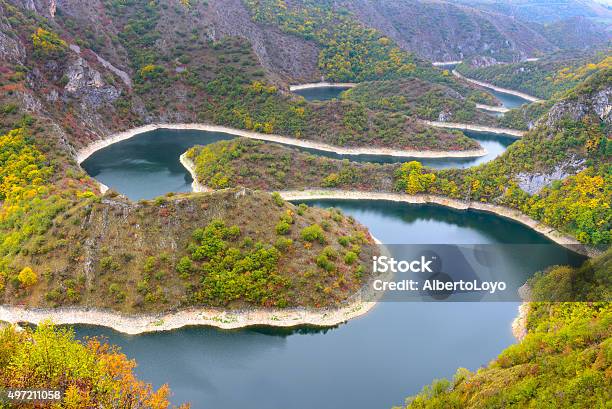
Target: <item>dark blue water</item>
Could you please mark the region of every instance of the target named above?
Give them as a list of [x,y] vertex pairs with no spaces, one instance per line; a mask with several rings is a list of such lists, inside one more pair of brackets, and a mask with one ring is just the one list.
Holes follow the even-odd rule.
[[[226,331],[209,328],[187,328],[170,332],[128,336],[100,327],[76,327],[78,336],[104,335],[138,363],[137,375],[158,387],[168,382],[174,393],[173,403],[191,402],[194,409],[206,408],[325,409],[349,408],[354,409],[388,408],[401,404],[406,396],[416,393],[435,378],[452,376],[458,366],[474,370],[486,364],[513,341],[511,323],[517,312],[518,303],[508,302],[486,303],[440,303],[386,302],[379,304],[368,314],[336,328],[323,330],[307,329],[289,330],[265,328]],[[374,235],[385,243],[484,243],[549,243],[546,239],[520,225],[492,215],[474,212],[462,212],[435,206],[416,206],[387,202],[365,201],[327,201],[308,202],[319,207],[338,207],[370,228]],[[556,259],[549,260],[550,264],[565,261],[562,248]]]
[[532,103],[530,101],[520,97],[511,94],[505,93],[488,88],[486,88],[487,92],[495,96],[502,104],[502,106],[510,109],[518,107],[524,104]]
[[312,88],[293,91],[294,93],[302,96],[308,101],[322,101],[334,99],[334,98],[339,99],[341,93],[350,88],[346,87],[318,87],[316,88]]
[[[192,130],[160,129],[138,135],[130,139],[119,142],[96,152],[82,163],[82,167],[97,180],[134,200],[149,199],[171,192],[190,192],[192,179],[179,160],[179,156],[194,145],[204,145],[221,140],[231,139],[236,136],[224,133]],[[424,164],[435,168],[462,167],[474,166],[491,160],[503,152],[515,139],[499,135],[482,133],[465,132],[476,140],[489,152],[486,156],[475,158],[449,158],[429,159],[413,158]],[[341,155],[325,152],[305,149],[309,152],[335,158],[384,163],[410,161],[412,158],[370,155]]]
[[[435,378],[452,376],[458,366],[474,370],[487,363],[513,341],[510,324],[517,312],[518,302],[454,303],[383,302],[365,316],[333,329],[281,329],[263,328],[226,331],[209,328],[187,328],[170,332],[127,336],[102,327],[77,326],[77,336],[104,335],[138,363],[137,375],[157,387],[167,382],[173,391],[173,403],[191,402],[193,408],[333,409],[342,408],[360,409],[385,408],[401,404],[406,396],[412,395]],[[454,244],[551,243],[543,237],[521,225],[493,215],[469,211],[463,212],[436,206],[419,206],[380,201],[327,201],[308,202],[319,207],[336,207],[353,216],[384,243],[418,244],[439,243]],[[83,165],[91,175],[132,198],[151,197],[171,191],[189,191],[191,179],[178,161],[178,156],[191,146],[232,137],[208,132],[158,130],[115,144],[92,155]],[[565,249],[552,245],[553,251],[533,258],[543,265],[566,263],[570,257]],[[519,260],[508,257],[504,266],[510,269],[516,263],[517,279],[523,280],[533,272],[523,266],[526,254]]]

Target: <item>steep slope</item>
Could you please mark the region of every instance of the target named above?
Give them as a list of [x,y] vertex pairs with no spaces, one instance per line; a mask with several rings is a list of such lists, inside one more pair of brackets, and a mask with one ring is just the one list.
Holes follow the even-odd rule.
[[413,51],[422,57],[434,61],[453,61],[466,59],[475,56],[480,56],[501,61],[516,61],[544,52],[553,51],[556,47],[531,26],[520,21],[498,14],[438,0],[412,0],[408,1],[390,0],[361,0],[344,3],[366,24],[378,29],[395,40],[403,48]]
[[610,7],[592,0],[559,0],[553,1],[529,0],[459,0],[459,2],[473,6],[493,11],[520,19],[526,21],[531,21],[541,23],[550,23],[568,19],[575,17],[585,17],[596,20],[608,22],[612,20],[612,10]]
[[464,408],[521,408],[526,407],[583,408],[587,407],[604,408],[612,399],[612,383],[609,375],[612,370],[610,351],[612,343],[612,295],[610,291],[610,272],[612,268],[612,250],[601,256],[587,262],[580,268],[554,267],[538,279],[531,280],[533,291],[541,295],[554,293],[571,302],[559,303],[537,302],[528,304],[525,320],[527,333],[519,343],[506,349],[486,367],[473,373],[463,368],[459,369],[452,380],[436,380],[417,395],[407,399],[405,409]]
[[509,64],[502,64],[485,67],[475,67],[467,63],[458,65],[455,69],[467,77],[491,83],[495,85],[520,91],[545,99],[551,98],[554,94],[569,90],[590,75],[597,72],[612,67],[611,48],[602,51],[586,53],[559,53],[548,56],[537,61],[532,61]]
[[[217,24],[230,26],[226,9],[214,9],[215,3],[198,2],[188,6],[173,0],[132,0],[127,4],[116,2],[99,3],[93,10],[77,2],[60,3],[53,13],[40,6],[34,14],[26,7],[29,3],[17,7],[4,0],[0,4],[5,59],[1,63],[6,85],[14,92],[2,96],[41,115],[50,116],[64,128],[74,148],[79,148],[94,140],[104,138],[117,131],[153,122],[206,122],[254,131],[308,139],[329,144],[353,146],[376,145],[401,149],[468,150],[477,148],[477,144],[459,133],[433,129],[405,116],[367,110],[345,101],[309,105],[301,98],[280,89],[274,82],[287,86],[280,78],[286,75],[296,76],[276,66],[268,69],[258,61],[265,59],[268,68],[275,64],[270,58],[263,58],[257,37],[252,44],[244,37],[228,37],[215,28]],[[405,63],[388,67],[389,72],[399,75],[418,75],[453,84],[457,82],[427,64],[412,65],[412,55],[400,53],[390,44],[380,50],[394,52],[384,57],[392,64],[400,54]],[[283,39],[267,40],[276,43],[298,41],[289,48],[297,52],[303,43],[296,37],[282,33]],[[369,41],[363,53],[378,52],[379,43]],[[264,31],[281,35],[277,29],[267,25]],[[257,24],[248,19],[245,26]],[[281,55],[281,61],[293,60]]]

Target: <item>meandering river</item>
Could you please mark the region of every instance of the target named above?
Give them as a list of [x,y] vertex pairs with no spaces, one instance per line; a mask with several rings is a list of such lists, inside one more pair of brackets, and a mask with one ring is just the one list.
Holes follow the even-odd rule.
[[[231,139],[236,136],[224,133],[190,130],[157,129],[114,144],[96,152],[83,162],[82,166],[90,175],[106,185],[126,195],[133,200],[148,199],[170,192],[186,192],[191,191],[192,178],[179,161],[179,156],[194,145],[204,145],[221,140]],[[421,158],[413,159],[435,168],[462,167],[474,166],[491,160],[503,152],[515,139],[501,135],[471,132],[465,132],[480,143],[487,151],[487,155],[474,158]],[[309,152],[335,158],[384,163],[389,162],[404,162],[412,158],[370,155],[342,155],[309,149],[303,149]]]
[[[302,96],[309,101],[321,101],[330,100],[336,98],[340,99],[340,94],[348,89],[348,87],[319,87],[315,88],[310,88],[297,90],[293,91],[294,93]],[[497,98],[501,102],[503,107],[511,109],[531,102],[518,96],[485,87],[485,90]],[[454,65],[449,65],[449,67],[454,68]]]
[[[513,341],[510,324],[517,313],[518,302],[480,303],[442,303],[382,302],[366,315],[333,329],[319,330],[306,328],[291,330],[260,328],[226,331],[209,328],[187,328],[170,332],[128,336],[100,327],[76,326],[77,336],[105,335],[139,363],[136,373],[156,386],[168,382],[174,393],[173,403],[191,402],[194,409],[205,408],[327,409],[348,408],[356,409],[385,408],[401,404],[406,396],[416,393],[435,378],[452,376],[457,367],[475,369],[486,364]],[[503,267],[516,272],[516,280],[523,280],[536,270],[551,264],[575,262],[576,256],[521,225],[494,215],[470,211],[464,212],[435,206],[369,201],[327,201],[309,201],[314,206],[339,208],[368,227],[375,236],[385,243],[420,244],[499,244],[504,243],[549,244],[547,252],[534,257],[509,258]],[[123,141],[98,151],[83,163],[83,167],[95,178],[133,199],[149,198],[171,191],[190,191],[191,178],[178,161],[178,156],[194,144],[206,144],[233,136],[208,132],[158,130]],[[495,155],[501,153],[512,140],[480,135],[475,137]],[[428,164],[438,167],[475,165],[486,159],[478,158],[459,162],[455,159],[437,159]]]

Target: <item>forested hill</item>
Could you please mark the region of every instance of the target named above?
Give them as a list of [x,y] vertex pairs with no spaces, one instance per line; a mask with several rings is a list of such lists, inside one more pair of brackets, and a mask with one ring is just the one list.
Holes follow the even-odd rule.
[[553,1],[531,0],[457,0],[461,3],[480,8],[493,11],[520,19],[526,21],[530,21],[542,23],[551,23],[572,18],[577,16],[584,17],[597,21],[607,22],[612,21],[612,7],[593,0],[559,0]]
[[548,99],[559,93],[570,89],[589,76],[599,71],[612,68],[612,48],[586,53],[565,53],[553,54],[537,61],[532,61],[509,64],[494,65],[480,68],[472,66],[468,63],[461,64],[456,67],[458,71],[468,77],[491,83],[498,86],[521,91],[544,99]]
[[355,13],[362,22],[379,30],[391,38],[404,48],[412,51],[423,58],[435,61],[452,61],[470,59],[478,56],[483,63],[494,61],[515,61],[553,51],[557,49],[577,48],[581,49],[604,45],[612,38],[603,25],[590,20],[576,18],[545,25],[507,15],[501,10],[490,8],[491,4],[462,5],[451,1],[421,0],[358,0],[339,2]]

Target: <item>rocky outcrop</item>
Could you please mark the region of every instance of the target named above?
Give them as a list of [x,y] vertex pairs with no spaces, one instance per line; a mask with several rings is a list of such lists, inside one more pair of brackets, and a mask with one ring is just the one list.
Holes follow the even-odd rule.
[[252,21],[251,16],[241,0],[214,0],[208,2],[208,8],[203,15],[213,41],[225,36],[236,36],[248,39],[263,66],[286,82],[294,83],[318,81],[321,77],[318,67],[318,59],[319,51],[315,44],[297,37],[284,33],[272,25],[261,25]]
[[64,88],[67,94],[80,98],[91,107],[97,108],[105,104],[110,103],[117,99],[120,93],[114,86],[105,84],[99,71],[92,68],[87,61],[79,57],[74,63],[69,66],[67,73],[68,82]]
[[23,63],[25,56],[25,49],[15,36],[9,21],[5,17],[5,11],[0,3],[0,60],[19,64]]
[[611,101],[612,97],[612,85],[608,85],[588,95],[580,95],[576,97],[566,99],[555,104],[549,111],[547,115],[543,118],[543,122],[548,126],[553,126],[559,122],[564,117],[577,121],[590,114],[594,114],[598,116],[601,121],[608,125],[612,125],[612,105]]
[[515,176],[515,178],[520,188],[531,195],[538,193],[543,188],[550,185],[554,180],[561,180],[567,177],[575,174],[585,169],[585,160],[576,158],[574,158],[567,162],[557,164],[551,171],[538,173],[534,174],[530,173],[520,173]]

